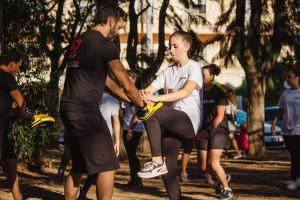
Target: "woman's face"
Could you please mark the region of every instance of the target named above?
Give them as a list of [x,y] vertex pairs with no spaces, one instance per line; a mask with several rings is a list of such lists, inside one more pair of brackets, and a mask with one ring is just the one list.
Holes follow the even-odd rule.
[[209,69],[203,69],[202,72],[203,70],[204,78],[204,82],[203,80],[204,85],[207,85],[212,83],[213,79],[214,76],[210,74]]
[[299,77],[296,77],[294,73],[292,72],[294,71],[289,70],[286,76],[286,80],[288,85],[291,86],[298,85],[299,83]]
[[178,36],[174,36],[170,39],[169,46],[171,55],[175,61],[179,61],[182,58],[186,56],[187,58],[187,51],[189,50],[190,46],[190,44],[186,44],[182,41],[182,37]]

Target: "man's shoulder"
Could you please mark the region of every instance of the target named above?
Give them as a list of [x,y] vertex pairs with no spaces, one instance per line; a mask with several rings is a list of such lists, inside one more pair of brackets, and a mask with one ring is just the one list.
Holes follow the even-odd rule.
[[3,80],[7,81],[11,81],[16,82],[15,77],[11,74],[7,72],[3,71],[5,70],[0,70],[0,78]]

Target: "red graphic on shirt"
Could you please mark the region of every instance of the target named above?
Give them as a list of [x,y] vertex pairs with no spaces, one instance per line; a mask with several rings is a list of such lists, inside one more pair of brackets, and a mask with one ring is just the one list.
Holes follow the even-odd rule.
[[76,52],[82,42],[82,41],[83,40],[79,39],[77,40],[73,43],[69,53],[69,57],[70,59],[74,58],[77,54]]

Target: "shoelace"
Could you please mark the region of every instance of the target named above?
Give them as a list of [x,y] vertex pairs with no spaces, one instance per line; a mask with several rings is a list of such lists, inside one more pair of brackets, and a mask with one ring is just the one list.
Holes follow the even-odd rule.
[[151,162],[148,162],[144,164],[144,168],[143,171],[147,171],[151,170],[156,166],[154,162],[153,161],[149,161]]

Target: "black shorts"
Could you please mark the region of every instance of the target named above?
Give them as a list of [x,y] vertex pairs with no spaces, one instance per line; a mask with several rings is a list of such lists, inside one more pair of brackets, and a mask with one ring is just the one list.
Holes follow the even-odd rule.
[[229,142],[228,133],[225,129],[218,127],[217,127],[208,138],[204,141],[198,141],[197,144],[197,150],[203,150],[208,151],[212,149],[228,149],[229,147]]
[[10,159],[15,159],[17,158],[15,153],[13,144],[9,141],[7,134],[8,134],[8,128],[9,126],[8,121],[1,118],[0,119],[0,164],[4,161]]
[[118,160],[114,150],[114,147],[111,135],[107,125],[101,113],[87,113],[65,112],[61,111],[60,114],[64,125],[67,131],[72,162],[72,168],[71,172],[78,173],[88,173],[88,175],[91,175],[102,172],[115,170],[120,168]]
[[187,154],[191,154],[193,147],[193,142],[194,138],[190,139],[188,139],[183,141],[182,143],[184,151],[183,152]]

